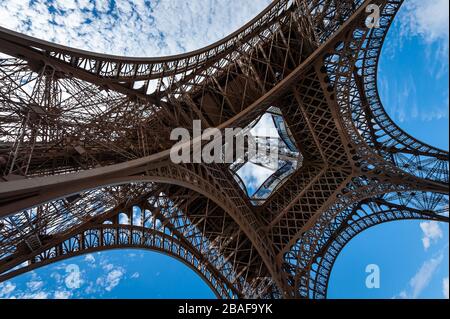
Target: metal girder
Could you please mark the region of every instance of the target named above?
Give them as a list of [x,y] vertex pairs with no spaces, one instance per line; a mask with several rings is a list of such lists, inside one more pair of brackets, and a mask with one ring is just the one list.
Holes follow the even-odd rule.
[[[448,207],[449,153],[418,141],[400,129],[384,111],[377,89],[377,67],[382,45],[390,25],[403,0],[275,0],[258,16],[233,34],[204,49],[172,57],[142,59],[101,55],[56,45],[0,28],[0,51],[14,57],[0,61],[0,280],[55,261],[91,251],[128,247],[159,250],[183,261],[195,270],[220,297],[297,298],[325,298],[331,268],[339,252],[348,241],[366,228],[389,220],[422,219],[449,221],[441,213]],[[287,124],[283,134],[293,139],[301,157],[301,165],[275,189],[260,207],[253,206],[225,164],[175,164],[170,161],[170,131],[177,126],[192,130],[192,120],[200,120],[203,128],[249,127],[271,108],[276,108]],[[380,28],[366,27],[366,6],[377,4],[381,11]],[[134,209],[138,209],[142,224],[120,225],[119,214],[133,220]],[[12,270],[25,261],[29,266]]]
[[365,230],[378,225],[394,221],[407,220],[424,220],[444,222],[448,223],[450,219],[444,215],[448,213],[448,207],[441,207],[441,209],[433,211],[411,207],[403,204],[396,204],[390,201],[389,198],[376,198],[362,201],[346,209],[337,215],[322,234],[315,249],[314,257],[310,265],[299,272],[298,263],[300,259],[306,260],[306,256],[302,256],[301,249],[295,252],[299,255],[290,254],[285,260],[289,260],[287,267],[292,274],[292,285],[297,296],[307,298],[322,299],[327,297],[327,290],[332,268],[339,254],[352,239]]

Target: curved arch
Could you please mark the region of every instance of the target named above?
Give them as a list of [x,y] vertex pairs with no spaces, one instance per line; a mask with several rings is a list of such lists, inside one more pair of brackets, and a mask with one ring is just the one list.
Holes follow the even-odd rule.
[[[47,55],[86,71],[93,75],[99,74],[104,78],[117,82],[130,80],[139,81],[158,78],[162,76],[171,76],[178,73],[200,69],[212,64],[235,51],[237,46],[241,46],[241,50],[245,52],[251,49],[253,42],[257,41],[259,35],[288,13],[295,1],[291,0],[275,0],[253,19],[237,30],[224,38],[208,46],[194,51],[172,56],[154,58],[134,57],[124,57],[90,52],[52,43],[38,39],[0,27],[0,39],[7,42],[31,48],[39,54],[43,53]],[[6,44],[4,50],[7,50]]]
[[[188,171],[185,167],[182,171],[175,169],[171,171],[170,168],[166,167],[168,171],[165,178],[155,173],[157,178],[146,176],[137,177],[131,181],[141,183],[151,180],[152,184],[156,181],[162,184],[178,185],[191,190],[195,193],[201,194],[208,194],[206,198],[212,197],[211,201],[216,205],[222,209],[227,218],[219,218],[225,223],[227,227],[233,226],[232,233],[228,239],[230,243],[236,242],[240,244],[245,243],[251,253],[247,257],[244,252],[243,258],[249,258],[253,263],[254,270],[261,272],[263,277],[266,276],[268,271],[273,273],[273,265],[268,262],[271,252],[270,242],[264,239],[265,234],[255,225],[257,221],[251,210],[246,206],[245,202],[239,200],[239,197],[224,193],[222,188],[229,182],[219,178],[215,180],[214,172],[203,172],[200,165],[194,169]],[[33,229],[25,235],[31,235],[21,242],[27,244],[35,239],[30,233]],[[178,235],[182,237],[186,233],[192,235],[192,228],[187,228]],[[118,185],[128,181],[119,181],[117,178],[113,181],[109,180],[109,186],[113,182]],[[180,217],[171,222],[179,224],[181,216],[186,217],[183,213]],[[232,187],[226,187],[230,193],[237,191]],[[249,294],[253,294],[251,288],[245,288]],[[201,176],[208,176],[210,179],[202,179]],[[160,194],[161,190],[155,189],[156,194]],[[233,263],[233,267],[229,268],[234,271],[234,266],[239,265]],[[41,244],[37,243],[34,247],[39,248]],[[221,187],[215,184],[221,182]],[[117,212],[119,217],[121,211]],[[225,230],[221,228],[224,235]],[[224,172],[219,170],[220,174]],[[128,217],[132,216],[132,212]],[[204,238],[201,242],[205,242]],[[211,246],[209,249],[211,253]]]
[[[362,97],[362,103],[360,107],[364,107],[368,117],[362,120],[369,129],[366,133],[370,143],[376,147],[380,155],[386,160],[412,175],[449,184],[449,151],[442,150],[418,140],[406,132],[395,123],[387,113],[380,98],[378,86],[378,69],[383,45],[393,20],[403,1],[388,1],[382,12],[381,27],[372,29],[367,38],[367,45],[361,48],[362,52],[357,63],[359,67],[360,76],[355,74],[354,79]],[[367,107],[363,104],[367,103]]]
[[358,205],[348,216],[342,216],[339,225],[334,225],[333,236],[328,240],[317,254],[315,262],[311,268],[309,275],[311,279],[309,294],[312,298],[326,298],[328,286],[332,269],[338,256],[350,241],[364,231],[368,229],[385,223],[402,220],[431,220],[449,223],[449,219],[445,217],[421,211],[404,209],[389,205],[382,201],[377,202],[369,202]]
[[[448,151],[442,150],[421,141],[411,136],[395,123],[385,110],[379,94],[378,83],[378,76],[379,62],[381,55],[383,46],[393,20],[392,18],[388,24],[379,30],[375,30],[370,35],[368,41],[369,43],[367,48],[364,53],[364,61],[362,67],[363,76],[366,96],[371,102],[372,112],[378,114],[374,118],[380,126],[382,128],[387,131],[391,138],[402,144],[413,149],[418,149],[422,152],[427,153],[433,153],[438,157],[444,158],[448,159]],[[397,136],[391,135],[394,130],[405,136],[401,139]],[[391,1],[392,4],[399,5],[396,9],[395,15],[397,14],[403,0],[399,3]],[[371,52],[373,49],[376,53]]]
[[[164,158],[168,152],[163,152],[148,157],[128,162],[123,164],[119,164],[97,169],[93,169],[63,176],[52,176],[41,178],[28,179],[16,182],[9,182],[5,184],[8,186],[2,193],[5,198],[10,197],[14,197],[16,193],[26,190],[30,195],[22,197],[26,198],[32,196],[30,200],[25,199],[20,202],[20,207],[14,209],[14,211],[9,210],[7,205],[3,206],[2,212],[0,217],[22,210],[31,208],[37,205],[45,203],[50,200],[59,199],[78,194],[81,192],[107,186],[114,186],[139,182],[172,184],[187,188],[197,192],[209,198],[226,210],[226,201],[220,200],[213,194],[219,196],[220,190],[212,186],[219,182],[213,179],[211,170],[208,174],[209,167],[202,165],[191,165],[189,169],[182,165],[173,164],[169,159],[163,162],[158,162],[160,158]],[[140,174],[132,175],[125,170],[136,166]],[[46,194],[33,199],[32,194],[41,193],[44,189]],[[151,167],[137,167],[141,164],[147,163]],[[65,185],[62,188],[61,179]],[[224,173],[216,170],[215,173]],[[152,168],[151,163],[156,162]],[[95,180],[89,178],[95,176]]]
[[[30,257],[26,266],[4,273],[0,275],[0,281],[4,281],[24,273],[50,264],[59,261],[94,252],[125,248],[142,249],[159,252],[176,259],[186,265],[198,275],[208,285],[218,298],[237,298],[241,296],[235,287],[231,286],[223,275],[218,272],[203,256],[173,236],[151,229],[125,225],[115,225],[108,224],[104,225],[100,225],[64,239],[58,244],[51,247],[46,247],[37,254]],[[96,240],[87,241],[85,237],[93,234],[97,234]],[[124,233],[127,240],[123,240]]]
[[[300,229],[296,235],[292,236],[290,240],[284,247],[279,254],[280,257],[296,250],[296,246],[305,244],[312,250],[311,253],[315,250],[320,236],[326,234],[328,225],[332,224],[339,215],[345,213],[346,210],[354,206],[374,198],[382,198],[387,195],[394,193],[407,195],[412,194],[409,199],[400,204],[404,205],[412,200],[420,192],[438,196],[438,198],[433,198],[429,205],[442,202],[442,197],[447,196],[449,191],[447,187],[442,189],[427,189],[427,185],[410,183],[406,178],[403,184],[391,183],[387,181],[378,182],[377,178],[369,180],[365,178],[354,178],[342,184],[332,196],[321,208],[321,214],[316,214],[308,220],[308,228]],[[306,238],[306,243],[300,242]],[[305,257],[305,262],[309,259]]]
[[[369,184],[369,187],[364,186],[364,181],[362,185],[352,184],[347,192],[338,197],[327,207],[323,210],[322,214],[318,214],[310,220],[311,226],[297,236],[293,237],[290,243],[282,253],[283,262],[288,274],[289,281],[292,288],[290,292],[293,297],[313,298],[316,293],[311,287],[314,286],[314,276],[311,276],[309,272],[317,262],[317,258],[323,255],[323,249],[327,244],[328,240],[333,240],[339,233],[339,225],[349,217],[355,214],[354,208],[360,205],[372,202],[380,206],[388,207],[393,211],[400,211],[400,215],[394,215],[395,218],[400,219],[409,214],[415,217],[420,216],[426,216],[423,218],[432,218],[448,222],[448,217],[442,216],[437,212],[433,213],[435,209],[443,209],[448,212],[448,205],[442,208],[442,204],[448,203],[448,192],[442,196],[435,198],[423,208],[412,207],[408,206],[412,200],[396,202],[396,198],[390,198],[386,195],[395,194],[399,194],[398,197],[407,195],[410,197],[420,196],[407,188],[396,188],[395,185],[386,185],[381,183]],[[368,213],[361,210],[361,217]],[[326,289],[326,286],[322,283],[320,289]],[[426,192],[432,194],[434,192]]]
[[419,142],[399,129],[384,117],[385,111],[379,99],[376,83],[376,75],[381,48],[387,32],[393,20],[403,1],[385,1],[381,14],[380,28],[371,28],[358,27],[348,34],[347,40],[343,41],[325,56],[325,72],[331,74],[327,81],[332,83],[336,91],[336,98],[340,112],[343,118],[342,123],[350,140],[357,145],[356,164],[370,171],[373,166],[382,166],[396,174],[413,176],[434,183],[446,186],[449,180],[449,157],[447,152],[432,147]]
[[78,183],[70,183],[64,187],[58,186],[46,189],[41,186],[41,195],[37,197],[23,200],[15,204],[20,206],[20,208],[15,207],[14,212],[5,207],[1,215],[7,215],[17,211],[30,208],[49,201],[78,194],[82,191],[107,186],[119,185],[137,182],[150,182],[177,185],[194,191],[205,196],[214,202],[233,218],[246,234],[261,254],[270,256],[273,252],[268,241],[264,239],[266,235],[259,226],[259,222],[247,203],[230,182],[226,176],[227,172],[218,168],[207,167],[204,165],[193,165],[189,168],[166,161],[163,165],[157,166],[154,170],[148,169],[145,175],[131,176],[128,173],[123,176],[111,176],[97,177],[97,179],[85,179]]

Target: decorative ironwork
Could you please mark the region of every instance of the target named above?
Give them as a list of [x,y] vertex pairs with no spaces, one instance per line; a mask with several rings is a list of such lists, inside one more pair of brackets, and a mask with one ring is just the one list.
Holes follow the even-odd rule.
[[[177,56],[145,59],[110,56],[60,46],[0,28],[0,52],[11,57],[0,60],[0,281],[50,263],[87,252],[128,247],[160,251],[180,260],[197,272],[220,298],[325,298],[333,261],[348,241],[365,229],[392,220],[422,219],[448,222],[449,153],[422,143],[401,130],[389,117],[382,106],[377,87],[377,69],[382,45],[391,24],[403,0],[275,0],[259,15],[235,33],[206,48]],[[175,164],[170,161],[170,131],[177,126],[192,130],[192,120],[200,120],[204,128],[214,127],[220,129],[251,126],[268,110],[272,114],[286,157],[299,153],[299,164],[285,166],[267,180],[253,198],[249,198],[233,173],[237,169],[223,164]],[[381,15],[379,28],[368,28],[366,8],[371,4],[379,5]],[[123,225],[120,215],[131,222]]]

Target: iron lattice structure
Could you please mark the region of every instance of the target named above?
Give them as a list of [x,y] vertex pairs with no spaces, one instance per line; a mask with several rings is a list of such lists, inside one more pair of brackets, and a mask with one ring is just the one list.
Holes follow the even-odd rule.
[[[0,51],[9,56],[0,60],[0,279],[5,280],[43,265],[88,252],[128,247],[156,250],[177,258],[196,271],[221,298],[325,298],[331,269],[340,251],[355,236],[369,227],[390,221],[420,219],[448,222],[449,153],[423,143],[401,130],[384,111],[377,89],[377,68],[383,42],[393,19],[402,4],[402,0],[276,0],[245,26],[217,43],[195,52],[163,58],[128,58],[93,53],[53,44],[0,28]],[[277,108],[287,124],[279,127],[280,136],[290,135],[301,156],[301,162],[281,182],[264,184],[274,191],[262,203],[255,205],[241,188],[230,167],[224,164],[173,164],[169,157],[171,129],[177,127],[192,129],[192,120],[200,119],[204,128],[247,127],[270,108]],[[378,4],[381,15],[379,28],[368,28],[366,6]]]

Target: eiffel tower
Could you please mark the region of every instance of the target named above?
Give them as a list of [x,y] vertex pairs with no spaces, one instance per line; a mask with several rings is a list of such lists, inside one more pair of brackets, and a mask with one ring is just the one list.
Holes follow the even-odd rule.
[[[419,141],[399,128],[386,113],[377,89],[377,69],[383,42],[403,0],[275,0],[253,20],[217,43],[191,53],[159,58],[135,58],[99,54],[58,45],[0,28],[0,159],[0,282],[40,267],[85,253],[122,248],[138,248],[162,252],[182,262],[196,272],[220,298],[326,298],[331,269],[339,253],[352,238],[372,226],[399,220],[427,220],[448,222],[449,153]],[[242,164],[175,164],[170,159],[171,129],[179,127],[192,131],[193,120],[200,120],[203,128],[252,128],[264,114],[271,117],[279,133],[280,159],[285,166],[267,179],[254,195],[250,196],[237,173]],[[379,9],[378,26],[368,28],[369,4]]]

